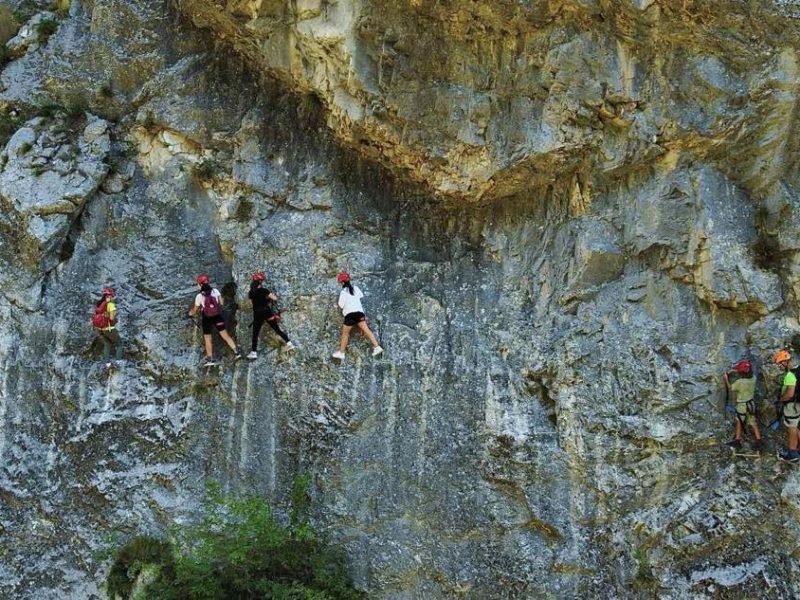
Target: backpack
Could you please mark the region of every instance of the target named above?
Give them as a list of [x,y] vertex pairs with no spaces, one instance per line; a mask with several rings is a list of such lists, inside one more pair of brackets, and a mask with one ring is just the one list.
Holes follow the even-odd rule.
[[96,306],[92,320],[93,327],[100,329],[104,329],[110,327],[112,324],[107,309],[107,301],[104,299],[100,304]]
[[212,292],[207,295],[208,296],[204,295],[204,302],[202,311],[204,316],[211,317],[215,317],[220,315],[221,311],[220,303],[219,302]]
[[795,386],[794,394],[792,399],[787,402],[800,402],[800,366],[789,370],[794,373],[798,381],[798,382]]

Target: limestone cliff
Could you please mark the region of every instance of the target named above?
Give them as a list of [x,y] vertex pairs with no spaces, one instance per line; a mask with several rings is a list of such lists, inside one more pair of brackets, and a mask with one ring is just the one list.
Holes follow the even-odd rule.
[[[102,555],[120,537],[197,519],[206,480],[283,505],[294,475],[311,472],[315,523],[345,548],[357,586],[377,598],[572,598],[576,597],[791,598],[799,595],[800,475],[773,458],[786,433],[767,432],[769,449],[760,459],[734,461],[719,445],[731,434],[719,374],[741,356],[755,361],[766,422],[778,375],[769,360],[774,349],[797,346],[800,229],[796,223],[800,6],[778,0],[383,0],[75,0],[49,5],[32,0],[0,0],[0,233],[0,595],[15,598],[103,598],[102,582],[110,563]],[[245,295],[251,272],[264,269],[281,299],[285,326],[299,350],[287,354],[271,333],[262,334],[262,356],[253,363],[226,361],[219,375],[199,371],[201,333],[185,316],[196,273],[207,272],[238,306],[228,315],[245,346],[251,318]],[[366,311],[387,352],[377,360],[357,337],[341,366],[330,359],[340,325],[335,274],[349,269],[366,293]],[[89,320],[98,290],[109,283],[118,290],[126,363],[114,372],[103,370]]]

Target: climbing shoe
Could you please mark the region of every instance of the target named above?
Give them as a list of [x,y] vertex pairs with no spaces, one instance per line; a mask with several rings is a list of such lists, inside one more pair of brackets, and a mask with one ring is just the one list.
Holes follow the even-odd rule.
[[247,356],[246,358],[249,360],[253,360],[257,359],[258,355],[259,354],[255,351],[251,351]]
[[345,354],[343,352],[339,351],[335,351],[332,355],[333,358],[340,360],[344,360],[345,356]]
[[727,446],[732,449],[741,449],[742,445],[742,441],[739,439],[735,439],[726,443],[726,447]]
[[242,355],[242,354],[241,350],[237,348],[234,352],[234,360],[237,360],[241,359]]
[[215,366],[219,364],[214,358],[207,358],[202,366],[207,367]]
[[287,351],[291,351],[295,349],[296,348],[294,344],[290,341],[286,343],[285,350]]
[[763,449],[763,440],[761,439],[757,439],[752,443],[752,448],[757,451],[759,451]]
[[110,361],[105,364],[105,368],[108,369],[113,369],[115,368],[115,364],[114,361]]
[[783,452],[779,453],[778,458],[784,461],[790,462],[794,463],[800,461],[800,452],[797,450],[788,450]]
[[375,357],[379,355],[384,351],[382,347],[378,346],[377,346],[375,347],[374,347],[372,352],[372,356]]

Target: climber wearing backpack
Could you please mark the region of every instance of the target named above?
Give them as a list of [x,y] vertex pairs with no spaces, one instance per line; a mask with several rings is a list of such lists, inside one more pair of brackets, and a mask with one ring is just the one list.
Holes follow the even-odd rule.
[[196,296],[194,303],[189,312],[189,316],[194,317],[199,310],[202,316],[202,327],[206,359],[204,366],[212,366],[218,364],[213,357],[212,331],[215,327],[220,336],[233,352],[235,360],[241,358],[241,353],[236,344],[226,330],[225,321],[222,314],[223,300],[219,291],[210,285],[208,276],[201,274],[195,279],[200,291]]
[[373,356],[379,356],[383,351],[376,338],[369,328],[367,322],[363,307],[360,300],[364,295],[360,289],[352,284],[351,276],[345,272],[340,272],[337,277],[337,281],[343,286],[339,295],[338,304],[344,315],[344,321],[341,332],[339,349],[331,355],[338,360],[345,359],[345,351],[347,347],[351,330],[355,325],[361,330],[373,346]]
[[113,289],[105,286],[102,290],[102,295],[95,306],[94,314],[92,318],[92,325],[98,332],[99,337],[103,344],[103,358],[106,368],[112,368],[116,366],[115,361],[110,359],[112,348],[114,351],[115,358],[118,362],[122,360],[122,343],[118,332],[116,328],[117,324],[117,310],[115,300],[115,293]]
[[294,346],[287,335],[279,326],[281,315],[274,305],[277,301],[277,296],[267,288],[262,285],[266,278],[264,272],[257,272],[252,275],[250,290],[248,295],[253,305],[252,350],[246,357],[250,360],[255,360],[258,355],[258,337],[262,327],[265,322],[282,338],[286,345],[286,350],[293,350]]
[[[735,408],[735,438],[726,444],[734,450],[741,449],[744,427],[749,425],[752,429],[755,437],[753,445],[754,450],[760,450],[763,444],[755,413],[755,385],[756,381],[753,375],[751,362],[742,359],[732,369],[724,373],[724,381],[729,394],[733,394],[733,404]],[[732,384],[729,378],[735,374],[737,378]]]
[[779,454],[780,459],[791,462],[797,462],[800,458],[800,453],[798,449],[798,424],[800,420],[800,399],[797,394],[797,380],[800,373],[800,369],[792,367],[791,363],[792,359],[791,354],[784,349],[775,354],[773,361],[786,371],[782,382],[781,393],[779,400],[782,404],[783,410],[783,424],[787,427],[788,441],[788,447],[786,451]]

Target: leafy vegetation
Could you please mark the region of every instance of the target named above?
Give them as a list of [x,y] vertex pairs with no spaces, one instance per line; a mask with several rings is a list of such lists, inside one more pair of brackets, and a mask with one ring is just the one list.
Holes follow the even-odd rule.
[[78,98],[71,98],[62,104],[51,100],[45,101],[39,104],[36,112],[40,116],[47,118],[52,118],[60,114],[64,116],[67,125],[73,128],[83,124],[88,108],[85,102]]
[[[309,524],[307,517],[307,487],[310,480],[306,477],[296,481],[289,524],[285,526],[278,523],[269,505],[259,497],[236,498],[224,497],[217,486],[210,489],[205,502],[205,518],[196,526],[175,530],[171,539],[167,542],[148,537],[136,537],[118,552],[107,581],[108,597],[145,598],[152,600],[201,599],[208,600],[265,598],[292,600],[362,599],[363,594],[354,589],[347,575],[342,554],[324,543]],[[134,589],[139,576],[138,590]]]
[[56,21],[52,19],[44,19],[35,25],[35,29],[37,36],[37,41],[41,44],[46,43],[50,36],[54,34],[58,29],[58,25]]
[[238,222],[247,222],[252,218],[254,210],[254,204],[249,198],[241,198],[236,206],[234,217]]
[[762,269],[774,272],[779,272],[783,263],[783,256],[779,242],[776,237],[768,232],[769,213],[765,207],[761,206],[756,210],[755,219],[757,237],[752,245],[752,249],[754,261],[757,266]]
[[104,98],[112,98],[114,94],[111,84],[107,82],[100,87],[98,91],[100,96]]
[[216,171],[216,166],[212,160],[204,159],[198,162],[193,164],[191,168],[191,174],[196,180],[201,182],[205,181],[209,181],[213,179]]

